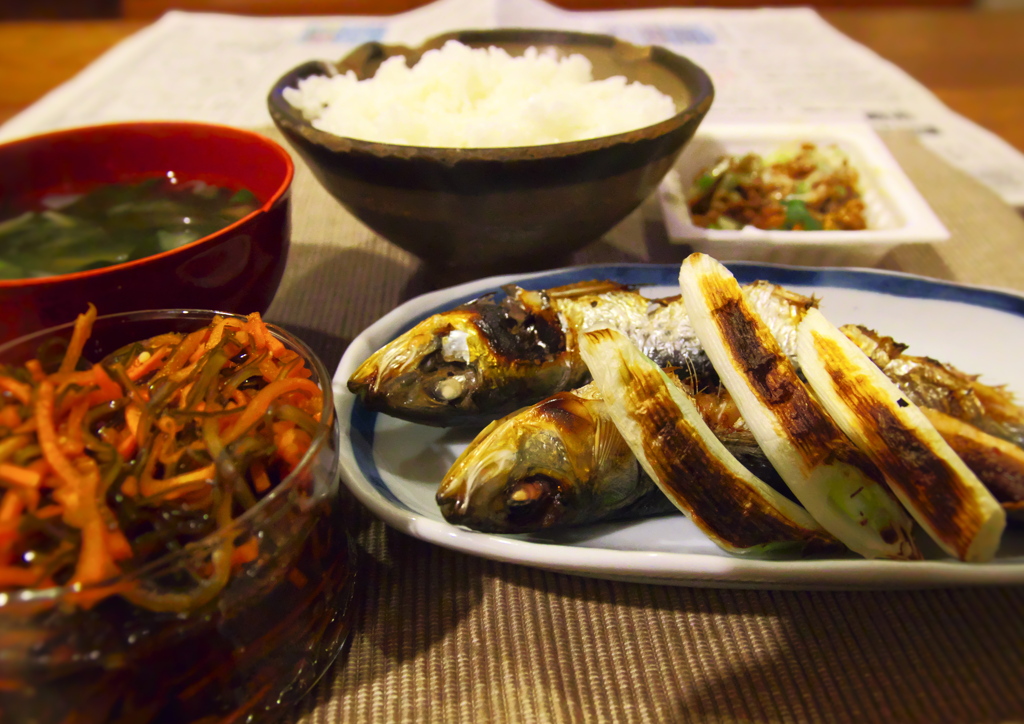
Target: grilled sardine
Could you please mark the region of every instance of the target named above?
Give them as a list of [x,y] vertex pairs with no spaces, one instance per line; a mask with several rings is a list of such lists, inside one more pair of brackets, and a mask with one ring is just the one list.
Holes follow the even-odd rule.
[[[663,494],[640,465],[616,427],[593,382],[573,391],[561,392],[490,424],[467,446],[441,482],[436,497],[441,512],[449,522],[485,532],[524,533],[618,519],[630,519],[676,512],[676,508]],[[668,370],[669,377],[691,396],[707,423],[731,453],[747,467],[772,484],[783,487],[722,388],[694,389],[699,382],[685,376],[686,370]]]
[[[482,425],[556,393],[573,389],[589,380],[589,373],[579,354],[578,339],[582,333],[603,327],[619,330],[660,366],[688,367],[699,375],[713,372],[678,297],[650,300],[631,287],[612,282],[595,281],[538,291],[508,285],[503,298],[491,293],[446,312],[432,315],[370,356],[349,379],[348,386],[368,409],[420,423],[443,426]],[[766,282],[756,282],[743,288],[748,302],[767,323],[787,354],[795,354],[795,329],[806,310],[816,305],[815,300]]]

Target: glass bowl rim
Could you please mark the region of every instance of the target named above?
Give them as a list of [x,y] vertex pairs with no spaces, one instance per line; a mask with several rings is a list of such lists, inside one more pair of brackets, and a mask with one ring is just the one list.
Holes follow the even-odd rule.
[[[69,594],[80,594],[109,587],[119,581],[143,578],[159,570],[172,567],[180,561],[215,546],[227,535],[236,535],[276,501],[295,487],[300,477],[310,466],[336,430],[335,409],[329,373],[323,363],[304,341],[274,323],[265,323],[269,331],[278,339],[300,354],[316,375],[323,397],[320,425],[307,450],[293,470],[253,506],[224,526],[174,552],[164,554],[135,570],[123,572],[106,580],[85,585],[68,585],[0,592],[0,616],[7,607],[34,603],[57,602]],[[247,315],[213,310],[180,308],[129,311],[98,316],[94,322],[127,322],[181,319],[207,323],[217,316],[245,319]],[[0,356],[12,347],[28,343],[34,339],[40,341],[71,330],[76,322],[69,322],[24,335],[0,344]]]

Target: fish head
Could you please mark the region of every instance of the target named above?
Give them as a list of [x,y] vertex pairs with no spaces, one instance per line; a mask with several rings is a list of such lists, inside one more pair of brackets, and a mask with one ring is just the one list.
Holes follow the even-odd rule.
[[561,393],[531,407],[494,422],[482,431],[455,462],[439,487],[436,500],[447,522],[481,531],[497,533],[523,533],[572,524],[575,516],[587,512],[592,505],[594,468],[593,453],[589,446],[580,445],[578,440],[593,440],[592,419],[583,404],[570,393]]
[[347,386],[369,409],[418,423],[445,426],[484,424],[563,388],[573,370],[557,314],[522,295],[497,301],[491,294],[451,310],[430,316],[371,355],[352,373]]
[[489,349],[482,339],[473,316],[456,310],[448,314],[429,317],[375,352],[358,367],[348,381],[349,390],[358,395],[368,408],[419,422],[441,424],[433,422],[470,401],[479,384],[480,370],[489,368]]

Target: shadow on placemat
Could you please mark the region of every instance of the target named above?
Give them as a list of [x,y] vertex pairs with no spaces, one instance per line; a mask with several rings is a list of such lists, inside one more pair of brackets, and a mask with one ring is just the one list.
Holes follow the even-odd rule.
[[1024,718],[1024,620],[1024,587],[875,592],[807,592],[695,588],[624,583],[572,576],[477,558],[420,542],[371,520],[359,534],[365,548],[361,609],[357,613],[351,650],[302,705],[303,722],[380,721],[817,721],[840,722],[883,721],[914,722],[1010,721]]

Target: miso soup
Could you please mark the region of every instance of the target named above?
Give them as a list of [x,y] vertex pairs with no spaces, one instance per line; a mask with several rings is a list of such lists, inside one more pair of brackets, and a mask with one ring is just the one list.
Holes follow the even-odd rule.
[[44,197],[30,207],[0,212],[0,279],[34,278],[65,274],[104,267],[142,258],[179,247],[218,231],[256,210],[261,205],[249,190],[220,187],[201,181],[182,182],[169,174],[135,183],[115,183],[103,185],[79,194],[54,194]]

